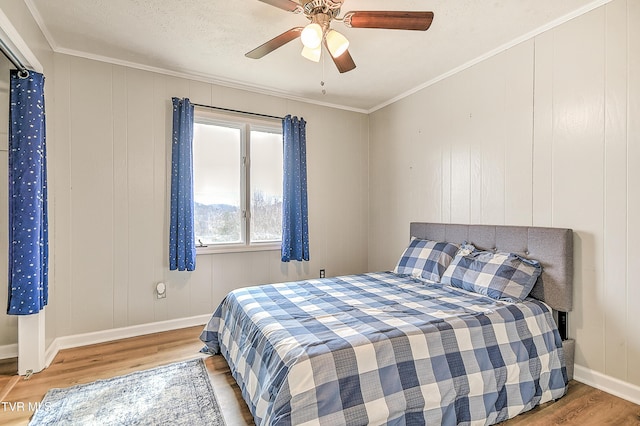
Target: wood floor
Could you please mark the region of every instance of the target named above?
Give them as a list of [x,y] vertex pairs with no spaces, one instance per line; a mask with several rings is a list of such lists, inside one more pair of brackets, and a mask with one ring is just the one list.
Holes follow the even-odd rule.
[[[205,356],[197,353],[203,344],[197,339],[202,327],[198,326],[184,329],[60,351],[50,367],[27,380],[14,374],[17,369],[16,360],[0,361],[0,425],[26,425],[33,413],[29,411],[29,404],[40,402],[48,389],[55,387],[65,387],[120,375],[157,366]],[[556,402],[546,404],[501,424],[503,425],[640,425],[640,406],[631,403],[572,380],[566,396]],[[227,425],[252,425],[253,421],[224,359],[220,356],[206,356],[205,362]]]

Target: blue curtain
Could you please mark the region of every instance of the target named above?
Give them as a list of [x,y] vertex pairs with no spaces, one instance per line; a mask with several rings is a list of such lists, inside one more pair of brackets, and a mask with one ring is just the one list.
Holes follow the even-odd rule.
[[194,229],[193,182],[192,151],[193,129],[193,107],[188,98],[183,99],[173,98],[172,170],[171,185],[170,232],[170,239],[169,256],[170,270],[189,271],[195,270],[196,256]]
[[307,191],[306,146],[306,120],[288,115],[283,120],[283,143],[284,147],[283,158],[284,175],[283,190],[282,252],[282,262],[309,260],[308,214]]
[[44,76],[34,71],[29,71],[23,75],[16,70],[12,70],[10,76],[9,149],[8,161],[9,171],[9,256],[8,260],[9,280],[8,315],[25,315],[36,314],[46,306],[48,301],[48,238],[45,127]]

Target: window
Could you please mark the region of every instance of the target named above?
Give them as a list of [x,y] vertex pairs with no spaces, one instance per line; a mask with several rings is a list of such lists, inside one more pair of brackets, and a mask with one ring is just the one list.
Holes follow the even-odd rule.
[[264,121],[217,114],[196,108],[194,124],[193,151],[195,237],[197,246],[204,245],[216,248],[241,249],[280,245],[281,240],[283,160],[281,123],[274,121]]

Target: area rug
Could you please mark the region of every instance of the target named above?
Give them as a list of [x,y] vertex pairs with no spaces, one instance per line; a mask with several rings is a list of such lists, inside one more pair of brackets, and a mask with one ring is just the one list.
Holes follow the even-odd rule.
[[202,358],[132,373],[127,375],[66,388],[49,390],[28,425],[215,425],[221,426],[225,424]]

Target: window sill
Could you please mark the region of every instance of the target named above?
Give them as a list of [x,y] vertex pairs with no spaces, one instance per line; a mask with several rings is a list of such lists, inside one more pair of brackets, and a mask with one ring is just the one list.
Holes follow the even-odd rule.
[[248,245],[240,244],[218,245],[212,245],[204,247],[200,247],[196,246],[196,255],[222,254],[227,253],[253,252],[268,251],[281,251],[281,242],[276,243],[269,243]]

